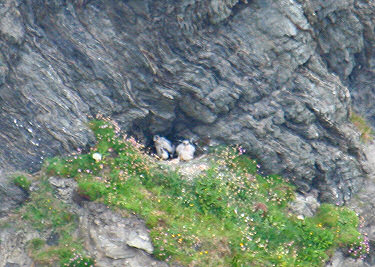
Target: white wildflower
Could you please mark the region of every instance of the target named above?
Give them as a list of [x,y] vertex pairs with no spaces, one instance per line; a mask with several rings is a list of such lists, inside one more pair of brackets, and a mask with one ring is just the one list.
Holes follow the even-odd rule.
[[102,160],[102,155],[101,154],[96,152],[96,153],[93,154],[92,157],[96,162],[98,162]]
[[302,220],[304,220],[304,216],[303,215],[299,215],[298,214],[297,219]]

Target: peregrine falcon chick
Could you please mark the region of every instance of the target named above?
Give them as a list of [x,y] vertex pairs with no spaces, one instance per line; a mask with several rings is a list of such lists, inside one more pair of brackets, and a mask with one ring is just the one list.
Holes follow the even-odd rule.
[[173,156],[174,150],[174,146],[172,146],[171,142],[165,138],[157,135],[156,134],[153,138],[154,143],[156,150],[157,155],[161,158],[165,160]]
[[182,143],[177,146],[176,151],[179,159],[184,161],[188,161],[193,159],[194,158],[195,148],[188,140],[184,140]]

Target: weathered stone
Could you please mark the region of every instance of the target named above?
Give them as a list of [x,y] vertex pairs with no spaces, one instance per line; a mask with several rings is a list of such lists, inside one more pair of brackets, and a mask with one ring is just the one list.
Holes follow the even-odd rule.
[[22,16],[17,6],[17,2],[12,0],[6,1],[0,4],[0,36],[10,43],[13,44],[21,44],[24,39],[25,32],[24,27],[22,20],[23,20]]
[[147,228],[145,226],[144,222],[134,216],[130,216],[125,218],[109,209],[105,205],[91,202],[86,202],[84,205],[85,208],[80,210],[79,214],[80,218],[80,231],[85,243],[85,247],[88,251],[96,260],[99,266],[167,266],[167,265],[152,258],[149,254],[152,254],[153,248]]
[[59,243],[60,236],[59,233],[53,232],[49,235],[49,236],[46,241],[46,244],[50,246],[58,245]]
[[58,177],[51,177],[48,179],[49,183],[56,189],[57,198],[58,197],[65,202],[69,203],[73,202],[73,197],[75,194],[78,187],[77,182],[73,179],[62,179]]
[[19,230],[15,230],[14,225],[14,221],[12,226],[6,227],[0,229],[0,267],[11,266],[16,266],[25,267],[32,266],[33,262],[32,260],[28,255],[26,245],[28,241],[34,238],[38,237],[38,234],[30,229]]
[[141,249],[151,254],[153,253],[153,247],[150,239],[148,235],[145,235],[139,234],[136,232],[131,232],[129,236],[129,240],[127,241],[127,245],[140,249]]
[[9,213],[14,209],[20,206],[20,205],[26,201],[27,197],[28,197],[26,192],[20,188],[15,185],[11,180],[11,178],[6,175],[2,172],[0,170],[0,204],[1,202],[0,209],[0,218],[8,216]]
[[369,267],[372,266],[367,264],[367,263],[360,259],[356,259],[345,257],[345,256],[342,252],[338,251],[333,255],[333,256],[329,263],[325,266],[328,267],[341,267],[345,266],[356,267]]
[[302,215],[305,217],[310,217],[314,215],[318,208],[319,208],[320,204],[315,196],[311,195],[303,196],[305,195],[297,194],[295,200],[291,203],[290,204],[290,208],[293,213],[297,215]]
[[[74,196],[71,192],[77,189],[77,183],[70,179],[51,177],[48,180],[55,188],[56,197],[69,204],[70,211],[79,217],[79,229],[73,230],[70,234],[82,240],[86,251],[86,255],[92,257],[96,262],[95,266],[101,267],[114,266],[122,267],[123,266],[135,267],[154,266],[166,267],[168,265],[153,258],[152,256],[153,248],[149,234],[144,222],[140,219],[133,215],[124,217],[102,204],[90,202],[84,202],[79,206],[75,204],[73,200]],[[47,245],[52,246],[59,244],[60,235],[52,229],[47,229],[42,232],[36,231],[23,225],[19,225],[10,218],[0,218],[1,227],[0,228],[0,267],[13,266],[8,264],[14,264],[21,267],[40,266],[28,256],[28,242],[33,239],[37,238],[45,240]],[[53,262],[51,266],[59,266],[59,262]]]

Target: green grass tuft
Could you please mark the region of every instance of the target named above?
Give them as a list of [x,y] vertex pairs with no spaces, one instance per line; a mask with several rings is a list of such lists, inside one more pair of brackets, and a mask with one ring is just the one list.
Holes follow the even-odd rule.
[[373,140],[374,136],[374,131],[365,118],[354,112],[352,112],[350,117],[350,121],[353,123],[360,133],[361,135],[360,137],[362,142],[367,143],[371,142]]
[[31,181],[28,180],[26,176],[22,175],[18,175],[13,178],[13,180],[14,184],[22,189],[26,192],[28,192],[30,191]]
[[41,249],[45,245],[45,241],[39,238],[36,238],[32,239],[29,243],[30,247],[32,250],[33,251],[37,251]]

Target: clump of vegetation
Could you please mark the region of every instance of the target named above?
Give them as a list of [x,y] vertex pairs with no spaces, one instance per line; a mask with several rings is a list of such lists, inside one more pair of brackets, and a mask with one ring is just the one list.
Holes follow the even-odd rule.
[[14,184],[22,189],[26,192],[28,192],[30,191],[31,181],[28,180],[26,176],[22,175],[18,175],[13,178],[13,180]]
[[39,238],[35,238],[31,240],[30,239],[29,245],[31,250],[36,251],[40,250],[45,244],[45,241]]
[[[120,138],[116,127],[109,122],[96,120],[90,123],[98,142],[89,154],[83,155],[74,155],[68,158],[54,158],[47,162],[46,169],[50,174],[77,179],[80,194],[88,199],[102,202],[109,206],[129,210],[142,216],[150,229],[155,249],[154,254],[159,259],[184,265],[197,266],[322,266],[332,253],[339,247],[348,249],[353,257],[363,257],[367,254],[366,237],[358,232],[358,218],[354,212],[346,208],[327,204],[322,205],[317,215],[311,218],[300,219],[288,212],[287,205],[294,197],[294,187],[285,180],[276,175],[264,176],[258,174],[256,162],[244,155],[239,148],[220,148],[213,153],[210,168],[203,174],[189,181],[182,179],[178,173],[157,162],[142,151],[143,147],[130,138]],[[92,158],[94,153],[100,153],[101,157]]]
[[76,252],[72,252],[68,258],[62,261],[62,266],[73,267],[93,267],[95,262],[94,261],[94,260],[88,257],[85,257],[81,255],[82,254]]
[[[23,223],[42,233],[58,233],[58,239],[55,245],[47,245],[45,240],[38,238],[32,239],[29,243],[29,249],[31,257],[38,263],[48,265],[52,265],[59,261],[61,266],[93,266],[91,259],[84,257],[83,247],[81,241],[71,235],[77,228],[77,219],[75,215],[68,211],[68,207],[54,196],[53,191],[47,180],[43,177],[39,182],[38,189],[30,194],[30,199],[19,211]],[[85,261],[88,265],[84,265]]]
[[362,142],[367,143],[372,141],[374,137],[374,131],[367,121],[363,117],[358,114],[354,112],[352,112],[350,118],[350,120],[355,126],[361,134],[361,136],[360,137]]

